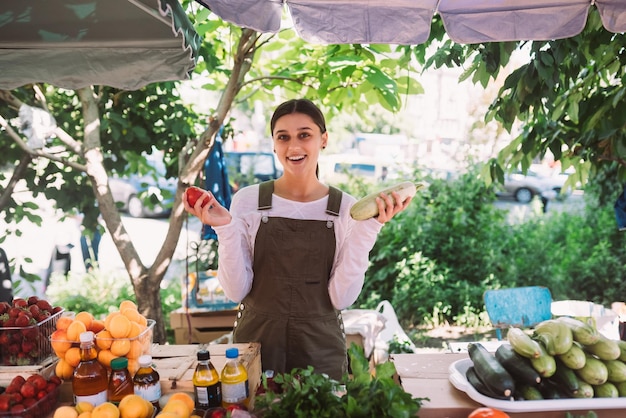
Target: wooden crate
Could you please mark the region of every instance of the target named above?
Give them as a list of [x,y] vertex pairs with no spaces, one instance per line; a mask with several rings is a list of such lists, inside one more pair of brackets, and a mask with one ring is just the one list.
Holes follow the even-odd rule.
[[0,366],[0,386],[6,387],[15,376],[20,375],[26,378],[31,375],[35,374],[39,374],[47,379],[54,375],[56,365],[58,358],[54,354],[45,359],[39,364],[34,365],[14,366]]
[[237,313],[236,309],[216,311],[210,311],[198,309],[190,309],[186,312],[183,308],[173,311],[170,315],[170,324],[174,332],[175,340],[175,344],[188,344],[209,343],[231,332],[236,318]]
[[197,364],[197,351],[205,347],[210,352],[210,360],[220,373],[226,362],[225,352],[227,348],[235,347],[239,349],[240,358],[247,369],[250,395],[251,407],[253,400],[253,396],[261,382],[262,367],[259,343],[241,343],[239,344],[218,344],[206,345],[202,344],[178,345],[155,345],[152,349],[152,356],[161,381],[162,393],[184,391],[193,392],[193,385],[192,381],[193,373]]

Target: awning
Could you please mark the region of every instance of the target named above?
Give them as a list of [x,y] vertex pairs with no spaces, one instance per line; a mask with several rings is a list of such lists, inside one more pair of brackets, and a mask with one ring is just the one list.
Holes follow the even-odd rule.
[[29,83],[44,82],[63,88],[74,89],[90,85],[104,85],[125,89],[134,90],[152,82],[189,79],[196,62],[197,53],[201,40],[177,0],[1,0],[0,5],[0,89],[10,90]]
[[283,3],[287,6],[295,31],[306,41],[325,44],[354,43],[422,44],[428,40],[433,16],[439,13],[449,37],[457,43],[476,43],[525,40],[549,40],[571,37],[580,33],[585,25],[590,7],[595,4],[600,14],[604,27],[609,31],[619,33],[626,31],[626,1],[622,0],[386,0],[382,1],[362,0],[196,0],[226,21],[261,32],[275,33],[281,29]]

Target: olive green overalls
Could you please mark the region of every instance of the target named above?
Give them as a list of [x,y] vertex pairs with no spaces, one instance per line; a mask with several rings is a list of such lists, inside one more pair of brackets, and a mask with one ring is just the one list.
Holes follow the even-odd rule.
[[[240,305],[233,333],[233,342],[261,342],[261,361],[263,370],[273,370],[278,373],[290,372],[294,368],[305,368],[310,365],[314,367],[316,373],[325,373],[336,380],[340,379],[347,368],[347,360],[344,330],[340,312],[333,307],[328,292],[328,284],[334,259],[335,248],[334,217],[338,217],[342,194],[340,190],[330,187],[327,209],[328,219],[324,221],[312,220],[301,220],[263,215],[257,234],[254,252],[253,271],[254,278],[251,290]],[[267,212],[271,207],[274,182],[261,183],[259,189],[259,210]]]

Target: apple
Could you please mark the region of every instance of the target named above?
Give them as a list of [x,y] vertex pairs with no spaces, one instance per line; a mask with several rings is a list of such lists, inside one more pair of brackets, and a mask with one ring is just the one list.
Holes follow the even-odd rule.
[[[190,206],[194,207],[197,201],[197,200],[201,198],[206,199],[206,195],[204,190],[200,188],[193,186],[191,186],[186,189],[185,195],[186,193],[186,199]],[[206,205],[206,201],[200,206],[204,207]]]

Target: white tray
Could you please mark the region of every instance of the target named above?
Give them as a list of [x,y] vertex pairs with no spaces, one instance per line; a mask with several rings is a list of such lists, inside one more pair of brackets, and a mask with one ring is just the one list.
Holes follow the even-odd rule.
[[468,382],[465,376],[468,368],[473,364],[471,359],[461,359],[451,364],[449,368],[449,380],[454,387],[464,392],[473,400],[485,406],[499,409],[506,412],[533,412],[556,411],[592,410],[597,409],[626,409],[626,397],[616,398],[567,399],[547,400],[533,400],[513,401],[501,400],[485,396],[476,391],[472,385]]

